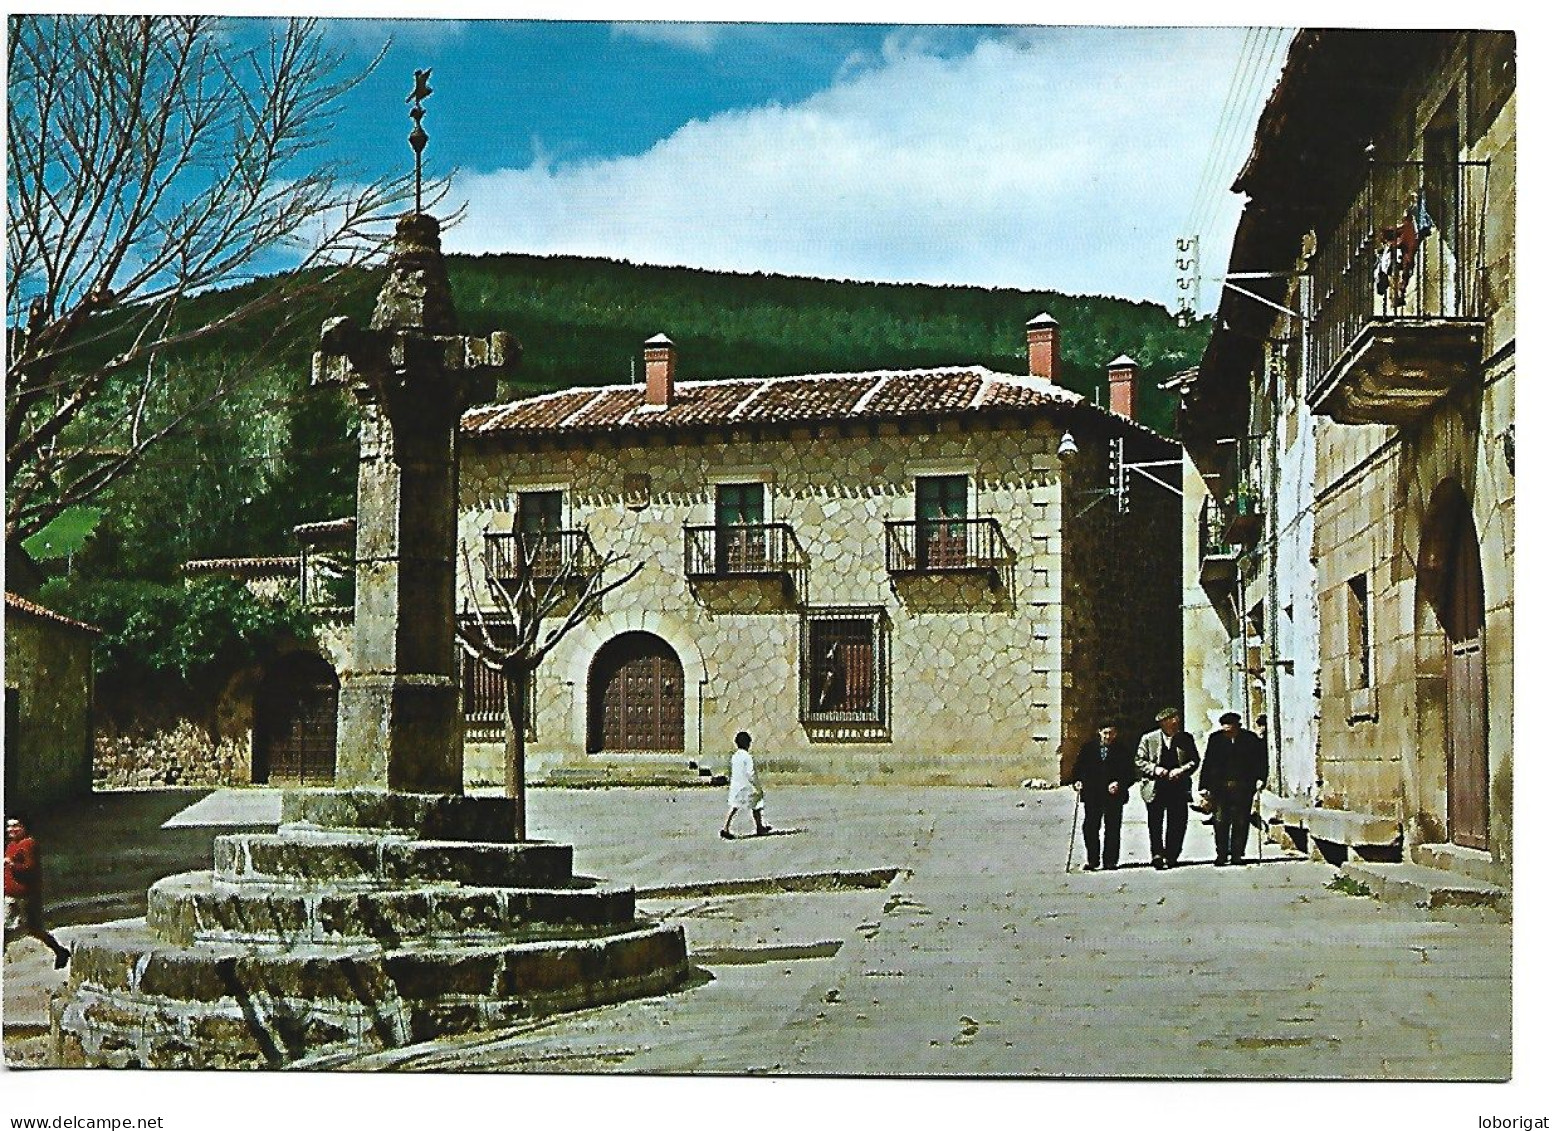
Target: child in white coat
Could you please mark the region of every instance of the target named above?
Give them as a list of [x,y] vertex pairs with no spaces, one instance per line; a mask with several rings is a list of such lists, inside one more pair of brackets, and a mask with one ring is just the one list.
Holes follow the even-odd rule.
[[767,835],[773,830],[763,822],[764,793],[758,781],[750,749],[752,740],[749,732],[743,731],[735,736],[735,748],[731,757],[728,802],[730,808],[720,835],[722,839],[736,839],[730,828],[732,821],[740,809],[751,809],[757,836]]

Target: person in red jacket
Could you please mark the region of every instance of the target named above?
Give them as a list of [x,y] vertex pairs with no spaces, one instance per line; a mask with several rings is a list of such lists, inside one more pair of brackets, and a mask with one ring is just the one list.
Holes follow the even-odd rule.
[[42,876],[37,845],[21,819],[12,816],[6,820],[6,844],[4,854],[5,948],[18,936],[31,936],[43,942],[55,953],[55,969],[63,968],[70,960],[70,952],[57,941],[44,925],[42,917]]

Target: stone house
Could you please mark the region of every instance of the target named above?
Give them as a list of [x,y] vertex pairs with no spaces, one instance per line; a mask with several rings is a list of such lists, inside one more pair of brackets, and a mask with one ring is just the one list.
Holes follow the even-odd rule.
[[19,811],[52,805],[90,792],[92,785],[94,678],[92,655],[99,629],[58,613],[10,591],[5,592],[5,742],[4,749],[6,806]]
[[312,613],[313,627],[307,639],[286,642],[272,659],[233,670],[211,704],[172,704],[201,718],[168,718],[170,704],[154,699],[147,719],[126,718],[123,733],[110,726],[97,739],[96,778],[109,787],[175,783],[186,785],[288,784],[321,785],[334,781],[337,704],[341,672],[350,655],[353,517],[296,526],[296,554],[192,560],[181,567],[185,578],[219,577],[238,581],[263,600],[297,600]]
[[1329,853],[1445,865],[1508,884],[1512,855],[1513,710],[1515,45],[1510,33],[1307,30],[1298,34],[1234,188],[1249,198],[1235,239],[1215,331],[1196,375],[1184,382],[1180,427],[1195,482],[1188,482],[1188,552],[1206,600],[1186,609],[1188,691],[1270,714],[1275,786],[1288,798],[1281,815],[1292,831]]
[[[468,411],[462,425],[459,531],[472,576],[456,594],[466,616],[494,616],[484,577],[512,578],[522,547],[539,547],[538,566],[613,554],[642,569],[543,662],[532,705],[528,769],[534,777],[626,777],[653,767],[723,768],[735,732],[752,731],[765,772],[815,780],[988,783],[1057,778],[1062,762],[1107,715],[1129,730],[1150,726],[1155,708],[1177,697],[1181,671],[1176,487],[1149,484],[1130,465],[1179,463],[1178,447],[1135,421],[1137,364],[1124,356],[1110,367],[1111,411],[1055,384],[1060,328],[1045,314],[1029,323],[1029,373],[1004,375],[975,366],[678,382],[676,345],[660,334],[645,343],[643,383],[569,389]],[[468,779],[502,780],[498,683],[469,660],[464,671]]]

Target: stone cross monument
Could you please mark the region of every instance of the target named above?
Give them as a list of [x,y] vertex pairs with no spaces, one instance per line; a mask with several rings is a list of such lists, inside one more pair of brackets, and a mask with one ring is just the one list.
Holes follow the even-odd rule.
[[[313,371],[314,383],[346,385],[361,403],[355,619],[352,659],[341,685],[336,789],[286,791],[278,831],[217,836],[212,870],[165,877],[149,889],[146,920],[106,924],[79,936],[57,1016],[55,1063],[125,1067],[328,1067],[377,1050],[668,990],[687,977],[686,941],[680,927],[641,919],[631,887],[574,875],[570,845],[517,839],[512,799],[462,796],[462,738],[454,642],[457,452],[461,411],[473,399],[491,397],[497,370],[518,361],[518,345],[501,331],[484,338],[459,335],[435,219],[417,209],[397,222],[389,271],[368,329],[340,317],[325,323]],[[413,145],[420,161],[421,106],[428,71],[417,72]]]
[[459,335],[435,218],[417,211],[399,218],[388,273],[368,330],[340,317],[325,322],[313,368],[313,383],[348,386],[361,406],[357,517],[355,617],[350,668],[343,674],[339,701],[337,784],[412,792],[462,792],[462,737],[455,645],[455,580],[458,434],[463,408],[493,395],[497,371],[517,363],[520,349],[511,336],[501,331],[484,338]]

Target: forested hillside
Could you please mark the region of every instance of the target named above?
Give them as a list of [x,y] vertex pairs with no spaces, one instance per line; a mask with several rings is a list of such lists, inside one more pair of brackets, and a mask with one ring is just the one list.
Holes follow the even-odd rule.
[[[973,363],[1010,372],[1025,372],[1024,322],[1043,309],[1062,324],[1063,384],[1092,397],[1108,360],[1125,351],[1142,363],[1145,422],[1168,432],[1174,406],[1155,384],[1198,358],[1206,337],[1206,324],[1180,328],[1162,307],[1109,298],[965,287],[860,283],[643,266],[596,259],[491,255],[449,259],[458,311],[468,332],[508,329],[524,346],[523,365],[502,397],[570,385],[629,381],[646,337],[664,331],[679,343],[679,376],[689,379]],[[173,580],[178,564],[190,558],[291,552],[290,526],[349,513],[353,504],[354,411],[344,393],[308,387],[309,361],[322,319],[337,313],[367,319],[378,283],[377,272],[350,277],[328,309],[297,311],[284,323],[245,326],[223,338],[218,349],[182,359],[192,396],[202,385],[202,371],[239,364],[257,368],[244,393],[206,416],[196,431],[149,456],[141,470],[114,490],[94,531],[71,559],[76,574]],[[205,313],[234,301],[234,293],[214,293],[196,300]]]

